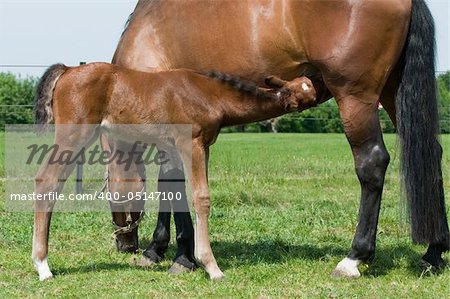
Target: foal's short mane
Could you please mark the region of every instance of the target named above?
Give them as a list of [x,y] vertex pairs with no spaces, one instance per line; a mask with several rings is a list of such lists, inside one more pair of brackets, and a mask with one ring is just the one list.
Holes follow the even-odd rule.
[[212,70],[204,73],[199,73],[201,74],[215,79],[227,84],[236,90],[259,98],[278,99],[275,93],[268,90],[260,87],[254,83],[249,81],[244,80],[239,77],[217,71]]

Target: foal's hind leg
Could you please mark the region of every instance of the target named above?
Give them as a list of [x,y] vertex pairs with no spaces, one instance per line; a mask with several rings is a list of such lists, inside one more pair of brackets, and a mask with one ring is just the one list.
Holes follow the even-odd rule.
[[[381,198],[386,170],[390,159],[382,138],[381,129],[379,123],[377,107],[377,100],[366,103],[361,102],[358,98],[352,96],[348,96],[338,100],[340,112],[344,127],[345,133],[351,147],[354,158],[356,172],[361,185],[361,198],[358,223],[356,231],[349,255],[339,263],[333,273],[334,276],[355,277],[359,277],[360,273],[357,267],[362,262],[369,262],[373,259],[375,251],[376,235]],[[376,99],[374,95],[371,99]]]
[[[42,200],[36,200],[35,205],[32,257],[33,263],[39,275],[39,280],[45,280],[53,277],[48,264],[47,260],[48,252],[48,245],[49,231],[54,201]],[[49,164],[48,160],[40,169],[35,179],[35,193],[43,195],[53,192],[60,192],[64,185],[65,181],[73,170],[75,163],[70,164],[64,163],[55,163]],[[60,130],[57,127],[55,142],[59,147],[56,158],[63,153],[69,151],[76,155],[82,147],[88,144],[95,136],[95,128],[92,126],[87,126],[84,128],[77,127],[76,131]]]

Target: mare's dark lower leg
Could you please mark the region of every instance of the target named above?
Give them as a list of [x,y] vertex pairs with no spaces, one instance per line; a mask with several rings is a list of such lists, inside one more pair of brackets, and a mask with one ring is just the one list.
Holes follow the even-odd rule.
[[348,257],[355,260],[359,260],[367,263],[372,261],[375,253],[376,237],[377,227],[384,181],[386,169],[389,162],[389,156],[380,135],[372,140],[367,141],[363,144],[351,146],[355,157],[355,165],[356,171],[361,187],[361,200],[356,231]]
[[171,169],[171,165],[162,165],[159,172],[158,191],[166,194],[170,193],[174,194],[175,199],[177,193],[181,196],[181,200],[164,201],[160,201],[157,225],[153,234],[153,239],[146,251],[144,252],[144,256],[157,263],[163,259],[170,240],[170,222],[171,212],[173,209],[176,228],[176,238],[178,249],[170,272],[174,273],[184,271],[183,267],[191,270],[195,268],[193,253],[194,253],[194,231],[187,201],[186,191],[185,178],[182,168],[176,167]]
[[[176,185],[174,189],[181,193],[181,200],[179,201],[173,202],[174,217],[176,228],[176,239],[178,247],[176,255],[174,259],[174,265],[178,264],[184,267],[192,270],[196,267],[195,263],[194,254],[194,230],[187,200],[185,189],[185,180],[180,180]],[[183,173],[179,174],[184,177]]]
[[[159,209],[156,227],[153,233],[153,238],[149,246],[143,253],[144,256],[154,263],[158,263],[164,259],[164,255],[168,247],[170,240],[170,225],[171,211],[170,202],[166,201],[159,201]],[[159,176],[158,187],[158,192],[163,192],[162,185],[166,183],[163,180],[163,175],[160,170]]]

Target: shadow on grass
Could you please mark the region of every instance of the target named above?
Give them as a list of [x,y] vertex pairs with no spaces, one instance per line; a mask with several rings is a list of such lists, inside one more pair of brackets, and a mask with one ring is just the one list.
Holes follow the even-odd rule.
[[374,261],[368,266],[367,270],[361,272],[363,277],[378,277],[386,275],[392,270],[404,268],[411,277],[424,278],[442,274],[447,271],[450,271],[450,267],[449,266],[439,269],[431,268],[430,265],[423,262],[422,257],[425,252],[425,247],[423,253],[419,253],[410,246],[407,245],[384,247],[377,249],[376,255]]
[[[259,264],[257,263],[274,264],[295,259],[315,261],[320,262],[335,261],[336,257],[340,259],[347,256],[349,249],[331,245],[319,246],[312,244],[292,245],[276,239],[252,244],[237,242],[213,242],[212,245],[215,255],[222,270],[238,267]],[[441,270],[431,270],[424,265],[422,261],[422,254],[417,252],[410,245],[400,245],[402,246],[378,247],[374,261],[368,266],[367,270],[362,271],[363,277],[379,277],[387,275],[391,271],[397,269],[405,269],[410,276],[421,277],[437,275],[450,270],[448,266]]]
[[[52,272],[56,275],[63,275],[79,273],[86,273],[106,271],[131,270],[137,270],[159,272],[167,272],[168,268],[160,264],[156,264],[151,267],[145,268],[147,267],[141,267],[134,264],[125,262],[107,263],[102,262],[102,263],[91,264],[85,265],[81,265],[74,267],[66,267],[68,268],[56,267],[52,268]],[[140,256],[136,254],[136,258],[140,258]]]
[[421,264],[421,259],[422,255],[413,250],[412,246],[404,245],[405,246],[385,247],[377,248],[377,249],[374,261],[369,265],[368,269],[361,274],[366,277],[377,277],[387,275],[391,270],[401,268],[406,268],[409,274],[413,276],[420,276],[424,269]]
[[326,261],[333,257],[343,257],[348,253],[347,249],[336,247],[338,246],[318,246],[311,244],[293,245],[276,239],[272,239],[254,243],[232,242],[213,242],[212,247],[215,255],[223,271],[229,268],[260,264],[258,263],[273,264],[282,263],[294,259],[309,260]]
[[[334,261],[345,257],[348,252],[348,248],[330,245],[320,246],[309,244],[294,245],[275,238],[261,241],[255,243],[219,241],[211,243],[216,258],[221,269],[224,270],[260,264],[277,264],[296,259],[323,262]],[[406,268],[408,273],[412,276],[423,277],[426,269],[421,262],[421,254],[417,253],[411,246],[405,245],[404,246],[378,247],[374,260],[367,269],[362,271],[363,277],[379,277],[387,275],[392,270],[402,268]],[[82,273],[137,269],[144,271],[166,272],[168,268],[167,264],[157,264],[149,268],[141,267],[129,262],[118,263],[101,263],[97,264],[81,265],[77,267],[63,268],[55,268],[55,274]],[[170,246],[166,256],[166,260],[170,260],[174,257],[176,250],[175,246]],[[146,249],[145,245],[149,245],[149,240],[142,240],[140,247]],[[136,259],[140,258],[142,254],[135,254]]]

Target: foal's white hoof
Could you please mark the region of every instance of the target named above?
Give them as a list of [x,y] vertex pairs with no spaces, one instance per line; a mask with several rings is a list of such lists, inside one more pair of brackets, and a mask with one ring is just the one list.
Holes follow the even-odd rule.
[[358,269],[358,265],[360,264],[360,260],[354,260],[349,258],[345,258],[340,262],[338,264],[331,274],[333,277],[346,278],[359,278],[361,275]]
[[207,271],[209,275],[211,280],[218,281],[222,280],[226,277],[225,276],[222,271],[218,268],[211,271]]
[[220,273],[215,273],[210,275],[210,279],[215,281],[219,281],[224,279],[225,277],[225,276],[220,270]]
[[33,264],[39,275],[39,280],[41,281],[48,280],[53,278],[53,275],[50,270],[48,264],[47,259],[45,259],[41,261],[37,260],[33,260]]
[[49,280],[53,278],[53,275],[50,271],[49,273],[39,274],[39,280],[42,281]]

